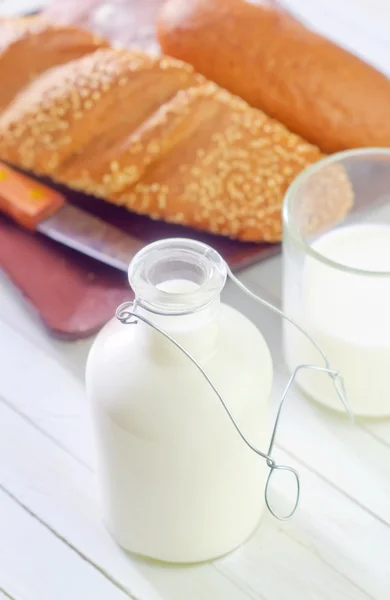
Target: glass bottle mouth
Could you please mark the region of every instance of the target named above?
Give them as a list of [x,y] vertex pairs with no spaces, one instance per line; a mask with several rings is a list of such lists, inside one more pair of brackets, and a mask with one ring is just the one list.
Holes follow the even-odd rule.
[[147,246],[137,253],[130,264],[128,272],[129,281],[140,306],[154,313],[174,315],[187,314],[198,311],[211,303],[219,296],[226,282],[227,271],[225,262],[218,252],[206,244],[194,240],[182,238],[172,238],[155,242]]

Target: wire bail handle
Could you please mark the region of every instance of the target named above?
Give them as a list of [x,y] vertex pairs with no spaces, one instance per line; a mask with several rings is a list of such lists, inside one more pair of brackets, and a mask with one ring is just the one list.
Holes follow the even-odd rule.
[[[286,320],[299,330],[315,347],[323,358],[325,366],[306,364],[298,365],[290,377],[281,399],[278,409],[267,453],[263,452],[254,446],[245,436],[223,398],[203,368],[198,362],[183,346],[167,333],[143,315],[137,312],[137,307],[144,308],[151,313],[163,316],[168,316],[166,312],[154,310],[150,306],[144,307],[141,299],[137,296],[134,301],[130,301],[123,303],[117,308],[115,316],[123,324],[136,325],[140,320],[155,330],[171,342],[189,358],[206,380],[217,396],[221,404],[238,434],[247,446],[254,452],[265,460],[269,470],[264,493],[266,506],[273,516],[282,521],[290,519],[296,511],[299,503],[300,495],[300,480],[298,472],[291,466],[278,464],[272,456],[277,430],[280,422],[282,409],[290,389],[300,371],[307,369],[328,373],[333,381],[336,392],[350,418],[354,419],[349,406],[343,378],[338,371],[331,369],[327,356],[309,334],[296,322],[282,311],[247,288],[232,272],[229,266],[225,263],[229,278],[246,294],[251,298]],[[293,473],[296,483],[296,498],[291,511],[286,515],[280,515],[272,508],[269,498],[270,481],[275,471],[287,471]],[[187,311],[170,312],[169,316],[182,316],[192,313],[194,308]],[[202,307],[194,310],[201,310]]]

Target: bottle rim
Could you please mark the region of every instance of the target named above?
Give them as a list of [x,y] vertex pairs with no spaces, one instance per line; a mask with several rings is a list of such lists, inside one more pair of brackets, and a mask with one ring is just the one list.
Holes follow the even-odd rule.
[[[226,263],[219,253],[210,246],[196,240],[184,238],[168,238],[149,244],[135,255],[129,266],[128,275],[130,285],[141,306],[146,309],[159,314],[179,314],[195,312],[205,307],[218,298],[225,284],[227,276]],[[196,284],[189,292],[176,292],[166,291],[158,287],[166,281],[176,280],[187,280]]]

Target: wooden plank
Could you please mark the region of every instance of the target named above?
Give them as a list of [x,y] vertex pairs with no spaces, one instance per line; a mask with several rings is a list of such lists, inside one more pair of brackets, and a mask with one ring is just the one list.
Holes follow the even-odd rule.
[[1,590],[0,588],[0,600],[17,600],[16,598],[12,596],[4,590]]
[[[302,588],[314,599],[321,599],[320,589],[330,589],[332,600],[351,598],[358,600],[372,596],[379,600],[386,600],[376,593],[380,585],[388,582],[387,553],[381,551],[388,543],[388,528],[310,473],[305,471],[303,484],[304,502],[297,521],[286,525],[267,516],[263,526],[249,543],[236,552],[212,565],[200,565],[183,568],[177,567],[164,567],[125,555],[114,543],[101,524],[96,499],[94,476],[89,470],[33,427],[11,409],[0,403],[0,483],[26,504],[30,510],[99,568],[104,568],[113,580],[143,600],[153,598],[145,588],[145,577],[162,598],[197,600],[210,597],[219,597],[228,599],[273,598],[294,600],[302,598]],[[374,540],[379,553],[369,560],[368,548]],[[299,565],[303,565],[311,575],[306,584]],[[358,540],[368,540],[360,552]],[[314,494],[315,502],[307,495]]]
[[22,336],[0,321],[0,362],[2,369],[0,392],[16,409],[34,423],[36,427],[45,432],[80,460],[91,465],[93,461],[93,450],[91,432],[89,425],[89,412],[81,376],[77,377],[60,364],[54,355],[44,352],[29,341],[25,341]]
[[[307,548],[302,545],[296,544],[295,540],[282,531],[276,539],[273,524],[268,520],[263,523],[259,531],[258,537],[252,539],[242,549],[239,563],[230,556],[226,557],[222,566],[217,565],[218,569],[228,571],[233,581],[240,582],[254,593],[258,593],[269,586],[270,582],[278,581],[276,596],[277,600],[298,600],[302,598],[308,598],[318,600],[365,600],[369,598],[373,600],[387,600],[388,596],[383,593],[376,597],[367,594],[353,583],[317,559],[314,553],[308,554]],[[270,561],[269,556],[278,556],[278,561]]]
[[[328,412],[302,396],[299,391],[293,390],[285,408],[278,435],[278,443],[280,447],[295,455],[298,459],[335,486],[386,523],[390,524],[390,506],[388,500],[390,492],[390,449],[359,427],[347,421],[345,417]],[[279,396],[285,386],[286,378],[277,375],[276,384],[279,388]]]
[[387,447],[390,447],[390,419],[386,419],[382,420],[368,420],[365,422],[361,422],[360,425],[362,428],[364,430],[374,437],[374,438]]
[[72,598],[94,598],[94,600],[125,600],[130,597],[112,584],[110,580],[52,534],[49,530],[0,489],[0,580],[3,591],[0,597],[15,600],[68,600]]
[[[119,586],[139,600],[183,600],[198,600],[212,593],[214,597],[229,600],[247,600],[254,597],[241,590],[209,565],[194,569],[164,568],[158,565],[150,565],[139,559],[127,555],[116,545],[103,526],[97,503],[94,474],[90,470],[68,454],[12,410],[0,402],[0,484],[16,497],[39,519],[43,521],[60,537],[84,556],[98,569],[102,570]],[[149,582],[144,578],[144,572],[148,576]]]
[[[367,596],[376,600],[387,600],[390,592],[390,564],[387,557],[390,548],[389,529],[344,496],[333,490],[325,483],[284,452],[278,451],[276,455],[280,463],[295,467],[300,474],[302,487],[300,506],[294,518],[285,523],[277,523],[270,517],[264,520],[259,530],[242,550],[238,568],[232,557],[226,557],[221,563],[233,574],[243,580],[255,591],[264,583],[257,578],[256,569],[259,559],[264,565],[263,576],[271,578],[277,577],[280,570],[274,571],[267,557],[276,553],[284,571],[283,580],[289,582],[296,579],[301,598],[309,598],[314,589],[317,597],[336,598],[355,598]],[[323,569],[305,568],[305,577],[302,576],[302,565],[306,563],[301,553],[303,547],[309,550],[327,566]],[[280,477],[272,485],[274,491],[287,501],[292,496],[286,478]],[[289,590],[281,585],[277,600],[289,600]],[[302,546],[298,549],[290,543],[297,539]],[[330,567],[339,572],[339,577],[326,570]],[[348,587],[346,581],[356,584]],[[265,548],[268,552],[261,552],[260,548]],[[279,536],[274,535],[277,528]]]
[[1,299],[0,308],[0,317],[17,331],[23,334],[24,337],[40,348],[55,357],[74,373],[82,376],[85,362],[93,338],[90,338],[72,343],[60,340],[50,335],[29,303],[23,296],[19,290],[12,284],[4,272],[0,268],[0,295]]

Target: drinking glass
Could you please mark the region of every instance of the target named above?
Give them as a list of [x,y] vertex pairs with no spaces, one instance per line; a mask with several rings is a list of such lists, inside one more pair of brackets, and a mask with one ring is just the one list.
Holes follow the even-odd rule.
[[[283,211],[284,232],[283,247],[283,307],[286,313],[306,329],[325,354],[331,367],[343,376],[350,406],[355,415],[380,416],[390,415],[390,149],[369,148],[342,152],[325,158],[303,171],[295,180],[287,191]],[[298,364],[313,364],[325,366],[323,357],[303,334],[287,323],[284,327],[283,339],[285,360],[291,372]],[[296,382],[309,397],[332,409],[343,410],[329,374],[302,369]]]

